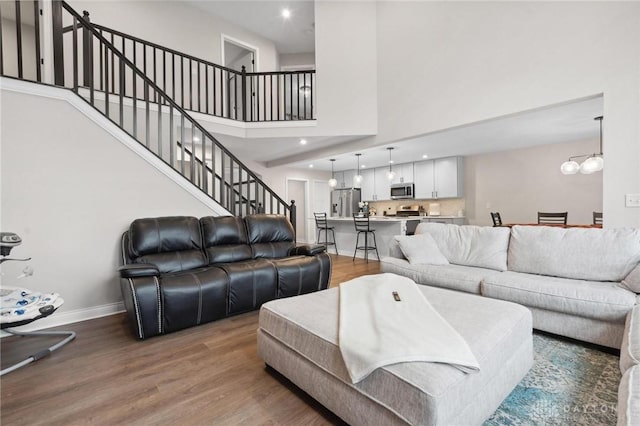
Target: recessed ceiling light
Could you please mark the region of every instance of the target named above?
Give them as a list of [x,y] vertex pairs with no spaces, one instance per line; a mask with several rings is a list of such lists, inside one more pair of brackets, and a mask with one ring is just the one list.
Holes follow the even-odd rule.
[[364,165],[361,165],[361,168],[364,168],[362,169],[366,168],[366,165],[362,164]]
[[315,166],[313,164],[309,164],[309,168],[313,168]]
[[287,19],[291,17],[291,11],[288,9],[286,8],[282,10],[281,14],[283,18]]
[[427,159],[428,157],[429,156],[425,154],[423,155],[422,156],[423,159]]
[[302,145],[306,145],[307,144],[307,140],[305,139],[300,139],[299,143]]

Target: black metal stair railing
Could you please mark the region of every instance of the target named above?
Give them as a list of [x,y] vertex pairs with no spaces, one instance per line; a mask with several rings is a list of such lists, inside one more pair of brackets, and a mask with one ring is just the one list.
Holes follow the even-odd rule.
[[[128,59],[139,68],[161,89],[172,97],[183,109],[224,118],[248,122],[269,121],[315,120],[314,102],[315,70],[266,72],[246,72],[245,67],[240,72],[124,33],[92,22],[93,27]],[[89,17],[86,13],[84,17],[88,22]]]
[[208,195],[233,214],[240,216],[262,212],[288,215],[295,227],[295,203],[288,204],[237,158],[142,71],[130,61],[93,26],[64,2],[53,1],[53,38],[56,55],[54,59],[56,85],[69,88]]

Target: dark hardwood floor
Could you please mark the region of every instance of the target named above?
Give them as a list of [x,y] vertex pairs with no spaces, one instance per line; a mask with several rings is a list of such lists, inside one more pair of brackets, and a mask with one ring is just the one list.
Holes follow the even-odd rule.
[[[124,313],[69,325],[58,328],[77,332],[76,340],[49,356],[0,378],[1,396],[0,421],[1,425],[78,424],[198,424],[262,424],[305,425],[340,424],[339,419],[277,373],[267,369],[256,353],[256,334],[258,315],[257,311],[143,341],[135,340]],[[333,255],[332,287],[356,276],[379,273],[379,263]],[[0,341],[3,368],[51,342],[49,338],[29,338],[7,337]]]

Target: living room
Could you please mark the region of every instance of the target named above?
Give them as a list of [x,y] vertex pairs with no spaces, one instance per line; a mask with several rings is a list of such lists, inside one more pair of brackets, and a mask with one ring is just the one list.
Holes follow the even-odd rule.
[[[330,171],[287,166],[313,158],[317,161],[386,145],[419,135],[434,134],[443,130],[592,97],[602,97],[605,120],[604,155],[607,163],[600,175],[605,228],[640,227],[639,209],[625,206],[625,194],[640,193],[639,93],[638,11],[636,3],[550,3],[316,2],[314,6],[318,117],[316,126],[280,130],[243,128],[243,132],[285,153],[282,160],[265,163],[241,157],[252,148],[242,138],[226,135],[215,122],[222,141],[250,167],[285,200],[287,178],[328,181]],[[120,264],[119,236],[135,218],[180,215],[200,217],[225,214],[225,210],[196,198],[127,148],[113,143],[113,137],[87,120],[74,107],[57,100],[47,99],[3,89],[2,171],[2,230],[19,233],[25,242],[16,255],[32,256],[35,274],[23,283],[34,290],[60,292],[65,298],[65,306],[42,324],[55,325],[56,316],[69,323],[123,310],[116,269]],[[216,62],[219,58],[219,32],[226,32],[242,39],[243,33],[230,25],[217,32],[221,19],[214,20],[193,6],[175,2],[113,2],[69,2],[76,11],[89,10],[92,21]],[[277,70],[273,45],[261,44],[261,70]],[[254,319],[231,318],[216,328],[221,333],[238,322],[246,334],[256,324]],[[2,266],[5,277],[20,276],[24,265],[7,263]],[[476,203],[477,216],[487,225],[490,218],[484,202]],[[377,273],[375,266],[357,265],[359,273]],[[192,25],[173,28],[171,24],[181,16]],[[124,346],[144,355],[143,345]],[[299,138],[308,139],[307,149],[299,147]],[[596,149],[597,136],[584,143]],[[259,38],[251,33],[252,43],[259,45]],[[558,158],[555,173],[566,157]],[[344,280],[353,276],[341,272]]]

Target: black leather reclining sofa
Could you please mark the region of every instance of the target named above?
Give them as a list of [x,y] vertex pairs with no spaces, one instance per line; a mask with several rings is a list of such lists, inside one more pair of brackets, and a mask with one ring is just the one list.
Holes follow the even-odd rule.
[[269,300],[308,293],[328,288],[331,275],[331,261],[323,245],[296,246],[294,242],[294,229],[285,216],[257,214],[242,218],[229,216],[219,217],[168,217],[136,219],[122,237],[123,266],[119,269],[124,303],[137,337],[141,339],[164,334],[256,309]]

